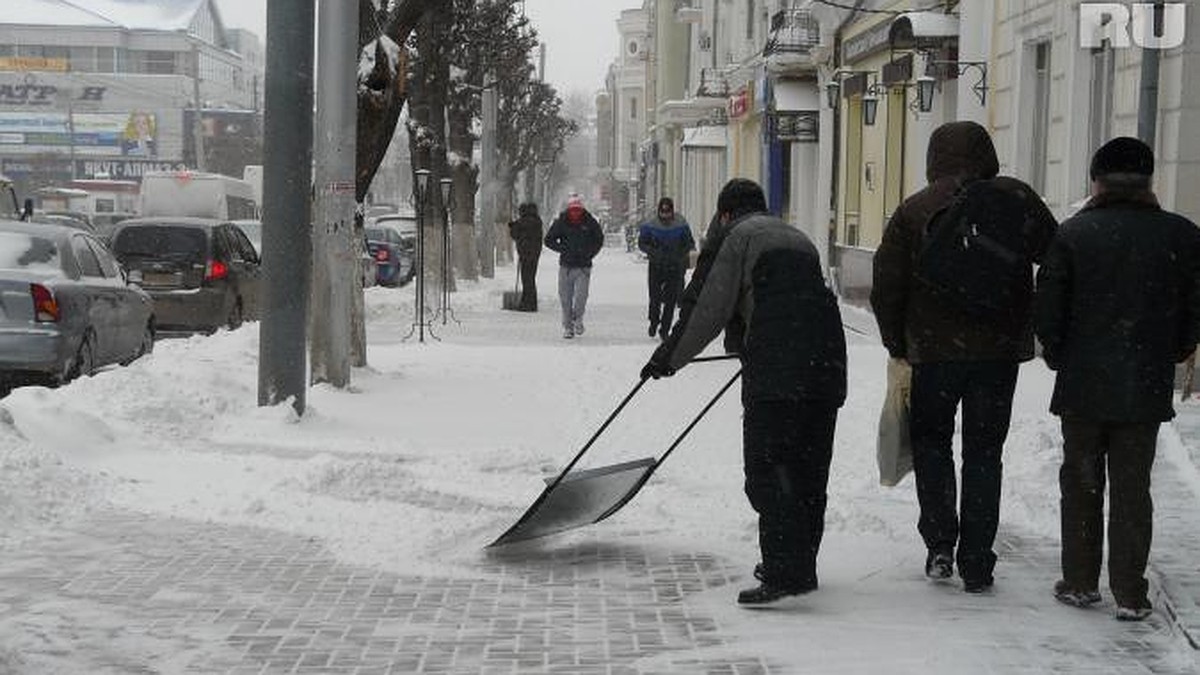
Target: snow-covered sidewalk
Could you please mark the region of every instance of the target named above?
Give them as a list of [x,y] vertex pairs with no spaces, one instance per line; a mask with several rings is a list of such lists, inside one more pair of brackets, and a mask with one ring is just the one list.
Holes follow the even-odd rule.
[[[434,323],[435,339],[403,341],[412,323],[412,288],[367,290],[370,367],[356,372],[352,391],[314,387],[303,419],[284,406],[256,408],[257,325],[210,337],[162,342],[151,357],[57,390],[20,388],[0,404],[0,673],[250,672],[667,673],[1196,672],[1196,656],[1165,610],[1134,626],[1113,621],[1111,599],[1091,612],[1060,606],[1049,593],[1058,572],[1058,425],[1046,410],[1052,376],[1039,363],[1023,366],[1006,462],[996,590],[988,596],[966,596],[958,585],[926,582],[911,478],[892,490],[877,486],[873,439],[882,395],[885,354],[871,338],[852,333],[850,398],[841,414],[831,480],[827,533],[820,560],[821,589],[788,612],[738,609],[733,600],[756,562],[756,521],[741,491],[740,408],[736,388],[713,410],[631,504],[600,525],[502,550],[483,548],[515,520],[632,386],[655,344],[645,333],[645,267],[622,250],[605,249],[594,272],[584,337],[566,342],[559,331],[553,255],[542,260],[538,314],[502,312],[499,295],[512,284],[512,269],[453,294],[456,322]],[[695,364],[670,379],[648,383],[579,468],[658,455],[736,367],[727,363]],[[1157,536],[1151,559],[1195,560],[1200,548],[1190,537]],[[1194,523],[1197,503],[1159,498],[1158,522]]]

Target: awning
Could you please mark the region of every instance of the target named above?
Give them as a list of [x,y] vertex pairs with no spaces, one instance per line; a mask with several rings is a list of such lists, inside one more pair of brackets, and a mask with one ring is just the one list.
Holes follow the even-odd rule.
[[726,126],[701,126],[684,129],[684,138],[681,147],[700,147],[723,148],[727,145]]
[[923,12],[907,12],[899,15],[892,21],[889,32],[889,41],[892,49],[910,49],[958,37],[959,33],[959,17],[934,11]]
[[820,111],[821,106],[821,98],[816,81],[798,80],[779,80],[773,85],[774,101],[774,108],[776,112]]

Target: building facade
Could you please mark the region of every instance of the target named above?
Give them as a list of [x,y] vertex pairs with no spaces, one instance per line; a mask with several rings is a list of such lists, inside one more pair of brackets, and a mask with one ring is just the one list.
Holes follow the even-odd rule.
[[[75,179],[106,178],[137,181],[147,171],[190,167],[221,171],[240,177],[242,165],[260,162],[252,155],[259,139],[256,98],[261,89],[261,45],[251,34],[237,34],[237,45],[257,55],[258,62],[249,62],[233,49],[213,0],[149,0],[117,3],[111,0],[8,0],[0,22],[0,170],[26,191]],[[197,136],[205,150],[203,162],[196,161]],[[198,123],[193,111],[202,109]]]

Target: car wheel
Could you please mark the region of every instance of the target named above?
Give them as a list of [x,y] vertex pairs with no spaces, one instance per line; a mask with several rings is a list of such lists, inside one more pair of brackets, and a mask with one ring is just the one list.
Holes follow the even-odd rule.
[[235,301],[228,318],[226,324],[229,329],[232,330],[239,328],[243,322],[243,312],[241,299],[239,298],[235,300]]
[[83,376],[90,376],[94,373],[95,365],[93,342],[91,332],[85,334],[73,363],[66,377],[66,381],[71,381]]
[[152,353],[154,346],[154,330],[152,321],[148,321],[143,330],[140,343],[136,352],[133,356],[122,363],[122,365],[128,365],[134,361],[148,354]]

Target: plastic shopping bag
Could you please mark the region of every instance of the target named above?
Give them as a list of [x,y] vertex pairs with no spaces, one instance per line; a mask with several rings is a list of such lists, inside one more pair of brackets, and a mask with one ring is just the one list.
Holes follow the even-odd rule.
[[897,485],[912,469],[913,464],[911,443],[909,433],[909,410],[911,383],[911,366],[902,359],[890,358],[887,367],[887,390],[878,428],[877,457],[881,485],[891,487]]

